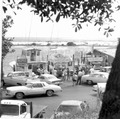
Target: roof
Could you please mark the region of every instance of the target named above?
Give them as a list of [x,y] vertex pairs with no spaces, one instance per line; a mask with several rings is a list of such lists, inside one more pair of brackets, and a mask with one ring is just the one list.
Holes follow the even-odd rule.
[[23,100],[7,100],[3,99],[5,100],[1,100],[1,104],[11,104],[16,105],[20,105],[26,102],[22,101]]
[[66,101],[62,101],[60,105],[72,105],[77,106],[81,104],[82,102],[83,101],[75,100],[64,100]]
[[[116,49],[111,49],[108,48],[104,49],[94,49],[93,53],[95,51],[101,52],[105,54],[110,56],[115,57],[116,51]],[[92,54],[91,51],[87,53],[87,55],[91,55]]]
[[115,57],[116,51],[116,49],[96,49],[99,51],[104,53],[113,57]]

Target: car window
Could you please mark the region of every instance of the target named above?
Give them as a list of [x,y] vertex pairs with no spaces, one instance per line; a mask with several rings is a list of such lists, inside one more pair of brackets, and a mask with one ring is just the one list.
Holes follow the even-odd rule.
[[98,76],[103,78],[106,77],[102,74],[101,74]]
[[20,108],[20,114],[22,114],[26,112],[26,106],[25,105],[21,105]]
[[38,77],[41,79],[45,79],[45,77],[43,76]]
[[57,78],[54,76],[49,76],[46,78],[50,79]]
[[92,74],[89,76],[94,77],[98,77],[100,75],[96,74]]
[[16,73],[12,75],[15,77],[18,76],[25,76],[25,74],[23,73]]
[[10,73],[6,76],[11,77],[12,75],[12,73]]
[[32,87],[36,88],[43,87],[41,83],[37,83],[32,85],[34,86]]

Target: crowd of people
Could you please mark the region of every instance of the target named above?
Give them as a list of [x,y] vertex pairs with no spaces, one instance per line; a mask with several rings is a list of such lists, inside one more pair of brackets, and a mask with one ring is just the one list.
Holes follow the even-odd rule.
[[64,81],[68,81],[72,80],[73,84],[73,86],[77,85],[81,85],[82,82],[81,81],[82,76],[86,74],[93,73],[94,71],[94,66],[89,67],[87,66],[82,67],[78,66],[80,67],[76,67],[72,70],[68,69],[70,68],[60,67],[56,68],[52,67],[49,67],[49,69],[45,69],[38,67],[36,71],[37,72],[33,72],[37,75],[46,74],[51,74],[57,77],[58,78],[62,79]]

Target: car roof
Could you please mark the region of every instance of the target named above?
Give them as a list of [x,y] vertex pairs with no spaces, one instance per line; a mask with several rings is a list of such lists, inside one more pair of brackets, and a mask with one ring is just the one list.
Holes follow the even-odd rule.
[[109,73],[107,72],[96,72],[91,74],[100,74],[109,75]]
[[36,80],[34,80],[27,83],[29,84],[33,83],[31,84],[41,83],[45,83],[47,82],[43,82],[39,80],[40,81]]
[[75,100],[64,100],[66,101],[62,101],[60,105],[71,105],[76,106],[80,105],[83,101]]
[[[14,73],[12,74],[19,73],[26,73],[26,71],[17,71],[13,72],[8,72],[10,73]],[[27,73],[28,73],[28,72],[27,71]]]
[[1,99],[1,104],[11,104],[16,105],[20,105],[26,102],[22,101],[23,100],[7,100],[3,99],[2,101]]

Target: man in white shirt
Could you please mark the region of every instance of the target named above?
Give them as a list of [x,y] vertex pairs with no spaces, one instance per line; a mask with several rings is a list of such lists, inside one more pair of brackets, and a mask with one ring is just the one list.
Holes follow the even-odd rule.
[[81,79],[83,75],[83,71],[81,70],[79,70],[78,75],[77,81],[76,85],[81,85]]

